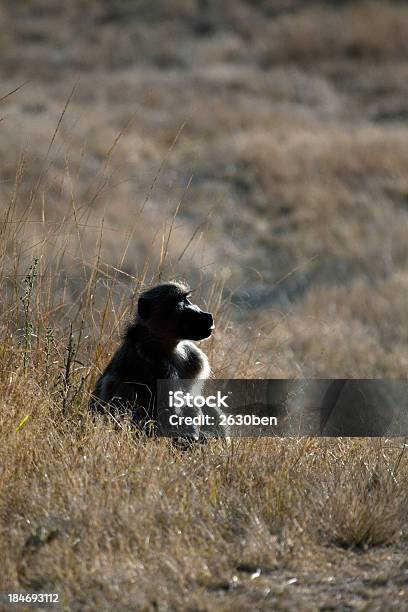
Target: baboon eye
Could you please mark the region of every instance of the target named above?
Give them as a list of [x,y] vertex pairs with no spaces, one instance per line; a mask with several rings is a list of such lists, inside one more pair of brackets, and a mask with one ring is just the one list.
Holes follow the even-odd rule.
[[189,299],[187,298],[190,296],[186,295],[179,295],[176,300],[174,304],[181,308],[182,308],[188,305],[191,305],[191,303]]

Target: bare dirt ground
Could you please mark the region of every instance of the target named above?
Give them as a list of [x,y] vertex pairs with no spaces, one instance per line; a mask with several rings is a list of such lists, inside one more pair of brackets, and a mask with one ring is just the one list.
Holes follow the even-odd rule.
[[[134,442],[128,433],[90,424],[86,414],[87,395],[98,370],[108,361],[140,286],[173,276],[188,278],[202,302],[215,312],[218,330],[206,347],[216,377],[406,377],[408,365],[407,297],[408,281],[408,8],[404,2],[305,2],[300,0],[102,1],[3,0],[0,6],[0,122],[1,428],[0,557],[5,560],[1,587],[62,592],[67,610],[221,609],[380,610],[407,607],[406,526],[406,464],[404,441],[243,441],[227,450],[215,444],[192,455],[177,455],[164,443]],[[24,280],[33,258],[39,258],[37,271]]]

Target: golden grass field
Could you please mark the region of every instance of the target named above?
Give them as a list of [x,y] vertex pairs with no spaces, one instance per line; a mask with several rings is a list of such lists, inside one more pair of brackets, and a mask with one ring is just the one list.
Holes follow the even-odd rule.
[[162,279],[184,278],[193,286],[195,299],[215,314],[216,334],[204,345],[216,378],[323,377],[407,378],[408,361],[407,291],[408,287],[408,6],[402,2],[307,2],[299,0],[215,1],[76,0],[62,5],[54,0],[3,1],[0,5],[0,476],[0,591],[59,592],[63,610],[200,610],[264,610],[379,611],[408,608],[407,520],[407,441],[399,439],[241,439],[179,452],[167,441],[136,439],[126,421],[119,427],[89,418],[87,403],[95,380],[119,342],[121,330],[133,313],[139,290]]

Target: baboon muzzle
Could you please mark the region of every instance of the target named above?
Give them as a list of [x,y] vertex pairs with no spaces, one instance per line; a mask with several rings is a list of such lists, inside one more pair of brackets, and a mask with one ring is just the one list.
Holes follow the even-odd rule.
[[201,340],[209,337],[214,329],[214,321],[211,313],[201,311],[201,310],[196,307],[190,311],[188,319],[186,322],[186,329],[185,338],[193,340]]
[[211,333],[214,328],[214,322],[213,317],[211,313],[204,312],[203,314],[205,317],[205,319],[208,331]]

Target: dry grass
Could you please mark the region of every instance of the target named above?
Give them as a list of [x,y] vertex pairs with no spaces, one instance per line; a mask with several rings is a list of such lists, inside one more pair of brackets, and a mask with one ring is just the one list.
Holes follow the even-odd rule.
[[51,0],[32,0],[22,3],[3,2],[0,8],[1,97],[29,79],[24,87],[0,102],[0,431],[0,588],[60,592],[67,610],[364,610],[405,609],[408,602],[406,448],[404,440],[243,439],[226,448],[216,441],[203,448],[180,454],[165,441],[135,439],[126,423],[121,429],[88,418],[87,399],[98,371],[106,364],[142,285],[173,276],[188,277],[201,301],[216,314],[217,332],[205,346],[216,377],[308,376],[407,377],[408,343],[406,320],[408,207],[407,92],[408,10],[401,2],[303,2],[299,0],[202,2],[71,2],[57,8]]
[[[321,597],[333,602],[340,598],[359,608],[368,597],[374,606],[386,600],[389,606],[401,604],[406,578],[403,549],[407,523],[407,460],[400,444],[387,442],[287,440],[235,440],[230,450],[214,443],[207,448],[179,455],[164,439],[158,442],[135,440],[126,428],[118,431],[103,423],[93,424],[81,408],[63,419],[58,403],[47,401],[43,388],[21,382],[9,385],[1,422],[2,485],[1,517],[2,588],[22,588],[31,591],[58,591],[67,610],[153,609],[247,609],[253,605],[268,609],[285,609],[301,606],[310,610]],[[17,433],[16,427],[29,406],[31,416]],[[346,575],[354,582],[351,590],[344,581]]]
[[[247,609],[253,605],[268,609],[285,609],[301,606],[313,610],[317,599],[343,600],[359,608],[368,597],[374,606],[387,599],[389,605],[403,601],[406,573],[403,550],[408,517],[406,482],[408,466],[404,445],[396,441],[298,440],[235,440],[228,450],[215,441],[209,447],[179,454],[164,440],[156,441],[135,439],[125,425],[120,431],[101,421],[95,425],[86,413],[85,398],[70,404],[68,414],[63,416],[55,378],[50,391],[32,372],[24,379],[20,357],[5,351],[2,361],[9,364],[8,379],[2,381],[1,452],[2,488],[0,496],[2,577],[2,588],[21,588],[31,591],[58,591],[62,596],[66,610],[152,609]],[[19,431],[15,431],[26,414],[31,415]],[[354,583],[351,590],[344,581],[345,576]]]

